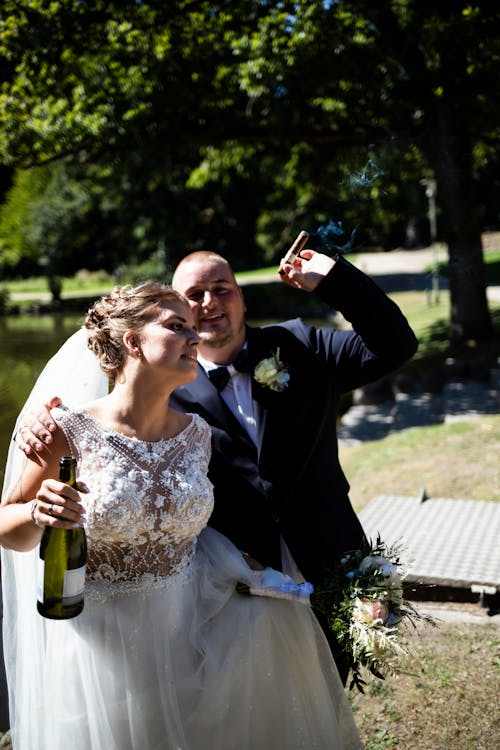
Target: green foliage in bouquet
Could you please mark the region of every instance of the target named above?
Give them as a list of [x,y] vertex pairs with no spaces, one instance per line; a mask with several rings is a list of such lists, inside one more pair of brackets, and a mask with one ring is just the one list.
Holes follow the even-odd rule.
[[327,576],[316,588],[311,597],[312,606],[327,616],[329,625],[346,656],[352,675],[349,687],[364,691],[363,668],[381,680],[397,671],[397,658],[407,652],[401,640],[401,630],[420,621],[436,624],[430,616],[420,614],[411,603],[404,599],[403,580],[408,568],[400,556],[400,545],[386,546],[378,535],[375,544],[369,539],[361,549],[346,552],[340,560],[338,567]]

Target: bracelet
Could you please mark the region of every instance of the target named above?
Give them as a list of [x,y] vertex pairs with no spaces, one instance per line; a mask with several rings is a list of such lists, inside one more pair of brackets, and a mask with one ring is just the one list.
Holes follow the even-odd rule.
[[35,499],[31,501],[31,508],[30,512],[33,523],[38,526],[37,522],[35,518],[35,511],[37,507],[38,501]]

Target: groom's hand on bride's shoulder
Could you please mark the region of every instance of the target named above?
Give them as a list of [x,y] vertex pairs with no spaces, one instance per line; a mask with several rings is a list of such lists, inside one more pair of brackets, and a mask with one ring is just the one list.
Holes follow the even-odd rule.
[[16,444],[27,456],[34,452],[39,453],[43,451],[46,446],[50,445],[53,441],[53,434],[57,429],[57,425],[50,413],[51,409],[61,405],[62,401],[59,397],[55,396],[46,403],[40,406],[25,412],[22,419],[22,422],[17,431],[14,439]]

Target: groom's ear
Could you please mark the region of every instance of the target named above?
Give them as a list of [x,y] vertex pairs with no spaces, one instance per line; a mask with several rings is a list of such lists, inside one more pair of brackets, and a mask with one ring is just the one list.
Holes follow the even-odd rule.
[[243,306],[243,310],[245,314],[247,311],[247,307],[244,294],[242,289],[238,284],[238,288],[239,294],[241,298]]

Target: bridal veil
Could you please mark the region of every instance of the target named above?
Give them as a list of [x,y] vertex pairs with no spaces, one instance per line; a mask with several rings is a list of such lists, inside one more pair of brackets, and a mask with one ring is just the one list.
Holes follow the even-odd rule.
[[[3,612],[3,634],[5,669],[9,686],[9,714],[14,717],[16,696],[28,695],[32,692],[23,690],[22,681],[28,679],[31,669],[36,669],[37,663],[43,656],[44,627],[40,627],[39,616],[36,607],[36,559],[37,549],[23,553],[15,552],[2,548],[1,558]],[[37,380],[16,422],[13,433],[13,438],[22,424],[25,412],[44,403],[54,396],[59,396],[66,404],[77,405],[105,395],[108,391],[108,379],[101,370],[96,358],[87,347],[87,330],[82,327],[70,337],[47,363]],[[2,496],[6,494],[22,472],[23,465],[28,459],[11,440],[6,466]],[[39,709],[34,704],[29,710],[35,712]]]

